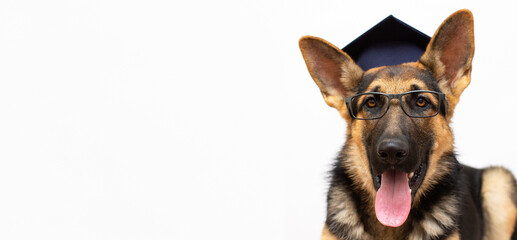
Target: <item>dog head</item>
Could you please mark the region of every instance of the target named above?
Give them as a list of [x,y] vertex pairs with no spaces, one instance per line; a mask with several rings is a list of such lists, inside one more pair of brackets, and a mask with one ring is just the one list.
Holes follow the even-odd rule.
[[304,60],[313,79],[320,89],[326,104],[337,109],[347,123],[347,144],[350,158],[343,163],[358,180],[355,184],[368,192],[375,201],[376,216],[383,225],[396,227],[402,225],[408,216],[411,206],[447,172],[448,163],[441,161],[442,155],[453,152],[453,137],[449,124],[461,94],[470,82],[471,68],[474,51],[473,16],[469,10],[460,10],[449,17],[442,23],[432,38],[425,52],[417,62],[373,68],[365,72],[345,52],[324,40],[316,37],[307,36],[300,39],[300,46]]

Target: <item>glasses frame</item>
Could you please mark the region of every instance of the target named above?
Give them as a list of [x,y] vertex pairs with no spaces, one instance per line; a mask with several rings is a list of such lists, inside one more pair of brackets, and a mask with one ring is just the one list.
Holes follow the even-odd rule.
[[[409,114],[402,106],[402,103],[400,106],[405,114],[410,117],[417,118],[424,118],[433,117],[437,115],[442,110],[445,117],[447,110],[447,101],[444,93],[434,91],[426,90],[415,90],[397,94],[390,94],[378,92],[368,92],[354,95],[346,98],[345,101],[348,111],[350,115],[353,119],[362,120],[373,120],[382,118],[388,111],[390,107],[391,99],[397,99],[402,102],[401,96],[416,93],[430,93],[438,95],[438,107],[437,105],[438,110],[435,114],[428,116],[414,116]],[[378,117],[370,118],[362,118],[356,117],[353,113],[351,103],[352,98],[357,97],[364,95],[368,95],[370,94],[378,94],[383,95],[388,97],[387,105],[388,104],[386,109],[383,114]]]

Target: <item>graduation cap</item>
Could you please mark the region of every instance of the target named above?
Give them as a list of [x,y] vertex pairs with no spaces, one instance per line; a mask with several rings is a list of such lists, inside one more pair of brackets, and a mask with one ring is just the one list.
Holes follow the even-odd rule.
[[365,71],[369,69],[381,66],[397,65],[403,63],[417,61],[423,55],[430,40],[430,37],[405,23],[390,15],[356,39],[342,49]]

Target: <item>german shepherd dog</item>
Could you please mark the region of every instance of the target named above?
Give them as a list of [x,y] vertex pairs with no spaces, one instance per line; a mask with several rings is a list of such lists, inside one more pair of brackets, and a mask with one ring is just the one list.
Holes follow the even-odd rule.
[[424,53],[418,61],[392,66],[377,67],[364,72],[345,52],[321,38],[307,36],[300,38],[299,45],[310,74],[320,90],[326,103],[337,110],[347,123],[346,142],[339,154],[333,168],[327,200],[327,215],[321,239],[369,240],[374,239],[491,239],[495,240],[516,239],[517,197],[515,179],[509,171],[499,167],[477,169],[458,163],[454,152],[453,134],[449,125],[460,96],[471,80],[471,67],[474,51],[473,16],[469,10],[459,10],[446,19],[433,36]]

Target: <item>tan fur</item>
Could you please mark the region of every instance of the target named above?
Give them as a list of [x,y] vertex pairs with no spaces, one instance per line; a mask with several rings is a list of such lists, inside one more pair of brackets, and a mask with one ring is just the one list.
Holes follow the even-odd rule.
[[458,211],[457,206],[458,202],[454,201],[445,201],[433,207],[433,209],[425,214],[425,220],[421,224],[422,227],[429,236],[437,237],[444,233],[445,230],[440,225],[447,226],[452,226],[454,223],[453,219],[450,218],[451,214],[456,214]]
[[[364,176],[370,176],[369,168],[369,164],[366,152],[362,140],[361,130],[363,122],[359,122],[353,126],[350,124],[347,125],[347,131],[351,137],[350,141],[354,142],[353,143],[348,150],[348,154],[350,155],[350,161],[344,162],[343,164],[352,171],[353,175],[352,179],[356,182],[353,183],[367,191],[371,197],[371,199],[375,199],[376,194],[376,190],[374,189],[372,179]],[[373,208],[373,201],[369,201],[364,204],[370,204]]]
[[435,118],[430,122],[433,129],[435,129],[436,138],[429,161],[427,176],[424,180],[421,187],[421,191],[417,192],[415,199],[415,203],[418,203],[421,197],[425,196],[426,192],[431,189],[431,187],[439,182],[448,171],[450,167],[449,163],[445,162],[440,162],[440,158],[444,153],[452,151],[453,147],[453,142],[454,138],[451,130],[449,126],[449,121],[446,121],[441,118]]
[[322,232],[321,239],[322,240],[338,240],[338,238],[336,237],[331,233],[329,231],[326,225],[325,224]]
[[339,209],[340,211],[333,217],[336,221],[344,223],[356,223],[356,225],[360,225],[359,227],[362,228],[364,227],[360,223],[360,217],[357,213],[357,211],[353,204],[353,202],[351,201],[349,193],[344,190],[339,188],[334,188],[336,189],[331,190],[329,197],[336,200],[329,203],[330,205],[329,207],[333,209]]
[[379,91],[384,93],[393,94],[401,93],[409,91],[411,85],[417,85],[422,89],[426,89],[426,85],[419,80],[411,77],[413,76],[408,76],[408,78],[404,78],[403,76],[396,76],[395,78],[391,77],[392,78],[381,78],[376,80],[367,88],[366,93],[377,87],[381,87]]
[[455,232],[455,233],[446,239],[447,240],[460,240],[460,236],[458,232]]
[[485,229],[485,240],[489,240],[496,239],[501,240],[510,239],[513,232],[517,215],[517,206],[516,206],[513,198],[516,190],[515,181],[510,172],[503,168],[497,167],[485,169],[482,176],[482,186],[481,191],[484,215],[486,220]]

